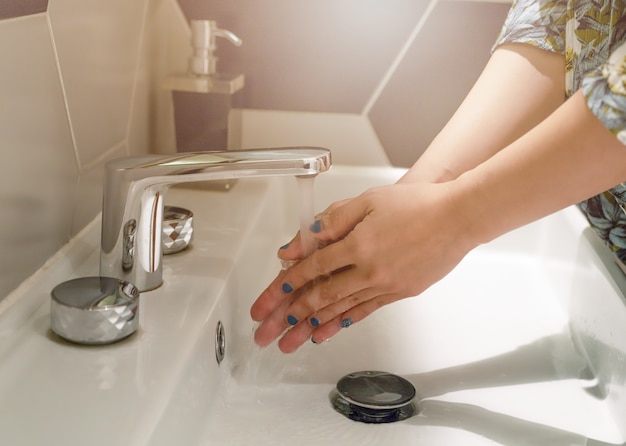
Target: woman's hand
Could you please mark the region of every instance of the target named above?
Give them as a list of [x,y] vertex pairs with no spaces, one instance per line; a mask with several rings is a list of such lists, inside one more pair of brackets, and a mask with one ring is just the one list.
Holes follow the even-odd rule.
[[[327,339],[344,327],[361,320],[382,306],[400,299],[417,295],[447,274],[475,246],[562,208],[609,189],[626,178],[626,151],[623,144],[591,113],[581,90],[563,104],[563,73],[565,61],[562,55],[519,44],[504,44],[497,49],[473,89],[450,121],[404,178],[395,185],[372,189],[349,201],[328,209],[313,226],[314,238],[326,245],[278,276],[251,307],[251,317],[261,323],[255,334],[256,343],[268,345],[289,328],[279,341],[281,351],[290,352],[310,338],[317,342]],[[299,259],[302,255],[298,240],[280,252],[284,259]],[[528,85],[530,89],[518,89],[517,85]]]
[[[331,205],[311,227],[314,237],[324,246],[286,271],[282,271],[251,307],[251,318],[262,323],[255,333],[255,341],[262,346],[268,345],[290,327],[279,342],[279,348],[285,352],[292,352],[309,339],[319,343],[331,337],[343,328],[360,321],[380,307],[403,298],[417,295],[451,271],[475,244],[471,239],[470,213],[463,210],[452,192],[451,183],[436,184],[406,183],[371,189],[351,200]],[[297,259],[302,255],[298,236],[288,246],[281,249],[278,255],[283,259]]]

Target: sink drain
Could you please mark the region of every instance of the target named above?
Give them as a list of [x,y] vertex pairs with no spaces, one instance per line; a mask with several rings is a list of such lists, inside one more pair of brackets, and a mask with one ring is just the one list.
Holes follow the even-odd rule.
[[385,372],[375,371],[362,371],[349,374],[340,379],[337,384],[336,389],[331,392],[331,401],[335,410],[352,420],[367,423],[389,423],[404,420],[419,412],[415,399],[416,393],[414,386],[408,381],[402,377]]

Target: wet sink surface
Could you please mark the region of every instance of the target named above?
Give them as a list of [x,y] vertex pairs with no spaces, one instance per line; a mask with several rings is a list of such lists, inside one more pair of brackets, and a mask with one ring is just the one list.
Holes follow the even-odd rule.
[[[262,350],[249,343],[254,326],[247,318],[247,311],[234,312],[230,355],[222,370],[225,384],[219,392],[201,444],[322,444],[326,442],[346,444],[507,445],[582,445],[593,439],[620,445],[625,439],[603,397],[598,381],[571,338],[568,311],[573,288],[578,287],[579,273],[575,264],[577,237],[585,223],[575,209],[569,209],[508,235],[472,252],[449,276],[418,297],[392,304],[321,345],[306,345],[292,355],[282,355],[274,345]],[[404,376],[413,383],[421,400],[421,414],[399,423],[372,426],[350,421],[332,410],[328,395],[344,374],[361,370],[383,370]],[[354,168],[318,177],[316,187],[319,210],[331,201],[356,194],[367,185],[386,184],[398,171],[376,176]],[[279,265],[274,266],[249,291],[253,299],[273,277]],[[293,206],[294,198],[287,193],[282,202],[286,208]],[[277,237],[277,247],[290,237],[291,231]]]

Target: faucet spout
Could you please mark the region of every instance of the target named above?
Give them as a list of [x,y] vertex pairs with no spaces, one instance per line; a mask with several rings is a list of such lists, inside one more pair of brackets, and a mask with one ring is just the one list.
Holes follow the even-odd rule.
[[330,150],[313,147],[288,147],[284,148],[241,150],[214,152],[196,152],[172,155],[150,155],[120,158],[106,163],[103,196],[100,275],[122,279],[132,283],[142,292],[156,288],[162,284],[162,250],[161,245],[164,196],[169,186],[180,183],[252,177],[293,175],[298,176],[314,175],[327,171],[331,166]]

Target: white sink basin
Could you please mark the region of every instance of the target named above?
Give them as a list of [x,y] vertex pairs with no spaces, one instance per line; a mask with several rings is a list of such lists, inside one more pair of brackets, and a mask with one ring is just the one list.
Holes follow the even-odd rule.
[[[274,252],[298,230],[298,212],[294,178],[243,179],[228,193],[173,188],[166,202],[192,209],[195,215],[195,236],[191,249],[164,259],[164,286],[142,295],[140,332],[119,344],[101,347],[79,347],[59,340],[49,332],[49,290],[58,283],[71,277],[97,274],[98,222],[92,225],[40,273],[0,304],[0,444],[36,445],[54,443],[69,445],[317,445],[322,444],[501,445],[587,445],[623,444],[626,440],[625,353],[626,317],[620,273],[585,231],[585,221],[573,207],[516,231],[472,252],[450,275],[418,297],[388,306],[321,345],[306,345],[292,355],[282,355],[274,345],[262,350],[253,345],[249,306],[280,268]],[[339,377],[358,370],[385,370],[412,380],[421,398],[421,414],[402,422],[385,425],[368,425],[348,420],[333,410],[328,397]],[[317,208],[321,210],[333,200],[355,195],[370,186],[394,182],[403,171],[386,168],[336,167],[316,179]],[[215,327],[222,320],[226,333],[226,356],[219,366],[215,357]]]

